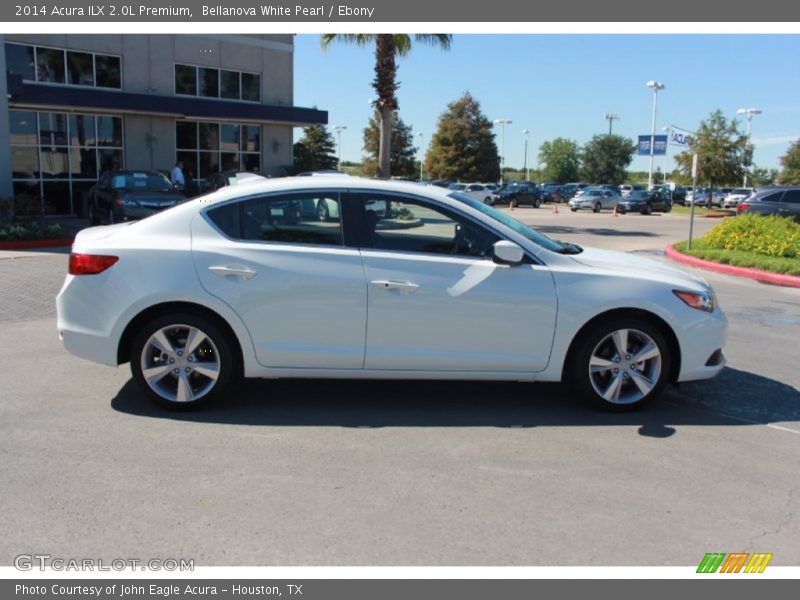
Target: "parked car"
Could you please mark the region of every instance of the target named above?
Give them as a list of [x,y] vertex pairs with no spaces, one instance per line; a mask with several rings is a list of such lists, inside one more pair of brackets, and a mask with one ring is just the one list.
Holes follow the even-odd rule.
[[564,201],[564,193],[563,186],[551,183],[546,184],[541,184],[539,187],[543,202],[554,202],[558,203]]
[[718,207],[722,207],[725,194],[718,188],[700,188],[693,192],[691,202],[686,202],[698,206],[704,206],[707,208]]
[[493,198],[496,192],[489,189],[483,184],[477,183],[465,184],[455,183],[450,185],[448,189],[461,192],[481,202],[491,205],[495,202]]
[[[276,179],[243,187],[234,185],[160,213],[134,227],[123,225],[89,228],[77,234],[69,260],[69,273],[57,298],[57,330],[65,348],[77,356],[112,366],[129,362],[135,384],[151,399],[168,408],[191,408],[213,398],[224,400],[228,388],[238,377],[564,381],[598,404],[611,409],[634,408],[657,396],[667,383],[712,378],[723,368],[727,323],[710,286],[700,278],[648,258],[555,241],[499,211],[457,192],[405,183],[354,178],[316,177]],[[334,223],[302,218],[284,209],[293,203],[322,196],[340,204],[342,220]],[[367,209],[374,201],[391,208],[383,220]]]
[[267,178],[258,174],[250,172],[241,172],[231,170],[215,173],[208,176],[200,187],[201,193],[211,192],[226,186],[262,180],[266,180]]
[[723,205],[724,208],[734,208],[738,207],[739,203],[749,197],[755,190],[752,188],[735,188],[724,198]]
[[618,209],[620,213],[624,214],[628,212],[639,212],[645,215],[651,214],[653,211],[670,212],[672,208],[672,202],[666,195],[659,191],[649,192],[645,190],[637,190],[631,192],[628,197],[622,198],[618,204]]
[[597,213],[604,209],[614,209],[621,198],[619,193],[605,188],[595,187],[591,187],[583,190],[569,201],[569,207],[574,212],[581,209],[590,209]]
[[776,215],[792,218],[800,224],[800,187],[792,186],[790,187],[773,187],[760,189],[737,205],[737,214]]
[[633,191],[644,191],[646,186],[640,185],[623,184],[619,186],[619,191],[622,197],[625,198],[629,196]]
[[96,184],[89,190],[89,214],[91,224],[105,223],[110,224],[132,220],[142,219],[184,201],[186,196],[164,175],[156,171],[116,170],[103,173]]
[[493,195],[491,204],[502,203],[519,206],[524,205],[529,205],[535,208],[540,208],[542,201],[542,196],[541,192],[536,185],[530,182],[510,182],[505,185]]

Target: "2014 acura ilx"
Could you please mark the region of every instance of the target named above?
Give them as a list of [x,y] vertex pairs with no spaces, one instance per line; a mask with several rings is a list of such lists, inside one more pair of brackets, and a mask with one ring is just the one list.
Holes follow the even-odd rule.
[[[74,241],[67,278],[57,298],[58,332],[67,350],[81,357],[111,366],[129,362],[135,381],[152,400],[171,408],[188,408],[223,394],[237,377],[279,377],[566,381],[586,396],[609,408],[633,408],[656,396],[668,382],[708,379],[722,370],[727,323],[707,282],[653,260],[553,240],[477,200],[432,186],[341,177],[283,178],[223,189],[138,222],[84,229]],[[329,208],[321,220],[319,206]]]

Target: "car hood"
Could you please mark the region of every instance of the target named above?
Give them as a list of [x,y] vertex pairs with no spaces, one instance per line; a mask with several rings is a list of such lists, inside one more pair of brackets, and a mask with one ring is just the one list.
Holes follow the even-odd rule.
[[585,266],[607,270],[647,279],[655,279],[663,281],[691,290],[704,291],[711,288],[705,279],[690,274],[677,267],[649,258],[626,252],[613,251],[590,247],[583,247],[583,252],[570,256],[573,260]]

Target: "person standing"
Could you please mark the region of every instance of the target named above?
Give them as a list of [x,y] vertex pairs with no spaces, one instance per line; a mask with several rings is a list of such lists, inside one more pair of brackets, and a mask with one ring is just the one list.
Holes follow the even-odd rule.
[[175,164],[170,173],[170,178],[173,184],[178,185],[182,190],[185,186],[185,180],[183,172],[183,165],[182,161],[178,160]]

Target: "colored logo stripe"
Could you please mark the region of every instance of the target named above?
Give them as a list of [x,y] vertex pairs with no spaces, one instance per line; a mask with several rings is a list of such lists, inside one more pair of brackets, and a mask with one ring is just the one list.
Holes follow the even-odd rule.
[[745,573],[763,573],[773,556],[773,553],[754,553],[744,570]]
[[696,573],[715,573],[723,561],[726,555],[725,553],[706,553],[703,559],[697,569]]
[[763,573],[773,556],[773,553],[733,553],[729,554],[723,553],[706,553],[696,571],[698,573],[738,573],[743,571],[745,573]]

